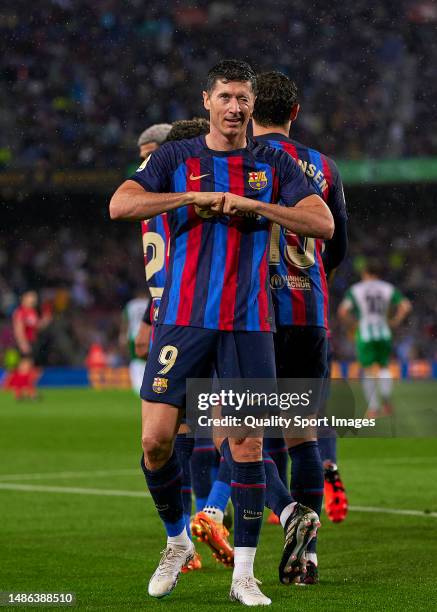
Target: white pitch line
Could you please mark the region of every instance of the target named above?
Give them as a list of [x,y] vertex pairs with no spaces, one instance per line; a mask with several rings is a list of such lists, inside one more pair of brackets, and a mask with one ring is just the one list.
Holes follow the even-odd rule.
[[73,471],[51,472],[20,474],[0,474],[0,482],[10,480],[14,481],[23,479],[26,480],[35,480],[57,478],[69,479],[87,477],[96,477],[134,475],[142,474],[139,466],[138,469],[125,469],[103,470]]
[[[428,464],[428,463],[436,465],[437,463],[437,456],[435,457],[385,457],[381,458],[375,457],[367,458],[365,459],[366,463],[370,462],[387,465],[410,464]],[[363,457],[358,457],[356,458],[349,458],[343,462],[347,463],[363,463]]]
[[[104,496],[143,498],[150,497],[150,493],[146,491],[138,491],[118,490],[70,487],[19,484],[11,483],[0,483],[0,490],[6,490],[26,492],[60,493],[67,494],[95,495]],[[381,513],[410,516],[437,518],[437,512],[431,512],[427,513],[422,511],[363,506],[350,506],[350,510],[354,512],[377,513]]]
[[26,492],[60,493],[67,494],[95,495],[102,496],[125,497],[130,497],[139,498],[150,497],[150,493],[146,491],[130,491],[122,490],[100,489],[77,487],[46,486],[44,485],[32,485],[8,483],[0,483],[0,490],[6,490]]
[[427,512],[415,510],[384,508],[379,507],[357,506],[350,506],[349,510],[358,512],[375,513],[383,513],[399,515],[412,516],[428,517],[433,518],[437,518],[437,512]]

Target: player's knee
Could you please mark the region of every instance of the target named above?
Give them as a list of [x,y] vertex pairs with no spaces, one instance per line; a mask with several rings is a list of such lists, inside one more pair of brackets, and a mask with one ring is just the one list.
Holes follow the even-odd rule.
[[172,440],[162,440],[156,437],[148,435],[142,436],[142,446],[144,454],[144,460],[148,469],[155,470],[160,468],[167,462],[171,455],[172,449]]
[[262,438],[245,438],[241,443],[237,444],[230,442],[230,446],[233,459],[237,462],[253,462],[262,460],[262,449],[263,447]]

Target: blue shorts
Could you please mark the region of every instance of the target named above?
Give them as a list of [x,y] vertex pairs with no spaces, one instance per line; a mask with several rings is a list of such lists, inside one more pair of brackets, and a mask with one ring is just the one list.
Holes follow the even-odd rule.
[[215,371],[218,378],[276,378],[274,357],[273,334],[269,332],[239,331],[225,331],[185,326],[161,325],[156,326],[153,344],[147,362],[140,394],[143,400],[169,404],[181,409],[185,408],[186,392],[186,380],[192,378],[212,378]]
[[289,378],[312,379],[327,378],[329,374],[328,353],[328,341],[326,329],[313,326],[292,326],[288,327],[278,327],[274,340],[275,344],[276,370],[278,378]]

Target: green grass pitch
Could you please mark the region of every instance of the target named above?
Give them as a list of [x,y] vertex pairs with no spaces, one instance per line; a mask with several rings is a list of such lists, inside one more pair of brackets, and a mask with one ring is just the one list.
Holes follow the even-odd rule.
[[[237,610],[239,606],[228,601],[231,572],[215,563],[204,545],[198,544],[205,565],[202,571],[182,576],[176,589],[167,599],[157,601],[147,597],[147,583],[165,543],[164,532],[148,497],[141,496],[146,487],[139,466],[140,413],[138,400],[128,391],[53,390],[45,391],[41,402],[19,403],[0,391],[0,591],[76,592],[78,608],[85,610],[168,610],[212,611]],[[322,612],[349,610],[384,611],[437,610],[437,516],[408,515],[352,510],[344,524],[332,525],[323,514],[319,542],[320,584],[314,587],[282,586],[277,581],[277,566],[281,551],[282,531],[280,527],[264,526],[256,562],[256,575],[263,581],[263,591],[274,600],[271,609]],[[437,439],[411,439],[352,439],[339,441],[339,462],[352,506],[437,512]],[[395,389],[399,401],[410,394],[416,405],[435,400],[436,383],[399,383]],[[110,490],[115,494],[105,496],[85,489]],[[131,496],[121,495],[120,491],[137,493]]]

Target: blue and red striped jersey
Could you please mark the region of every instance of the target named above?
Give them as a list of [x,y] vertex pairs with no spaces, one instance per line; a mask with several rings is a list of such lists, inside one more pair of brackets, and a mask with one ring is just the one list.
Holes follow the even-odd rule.
[[[277,325],[282,326],[315,326],[328,328],[328,308],[329,302],[327,282],[322,257],[324,240],[308,238],[294,234],[278,226],[273,226],[270,250],[270,281]],[[321,153],[283,135],[273,133],[256,137],[257,141],[287,152],[299,165],[330,209],[337,225],[339,218],[347,217],[343,188],[340,175],[334,161]]]
[[146,284],[150,292],[152,298],[152,302],[150,310],[150,323],[156,322],[160,304],[166,280],[169,260],[169,243],[170,231],[168,221],[167,214],[163,214],[141,223],[145,270]]
[[[268,253],[270,222],[263,217],[252,215],[243,217],[211,216],[209,211],[196,210],[194,206],[186,206],[167,213],[170,232],[170,253],[167,279],[160,307],[158,323],[226,330],[274,331],[274,316],[268,278]],[[147,163],[143,163],[131,179],[137,181],[145,190],[158,193],[200,191],[229,192],[268,203],[272,202],[291,207],[306,196],[317,193],[297,164],[283,151],[249,140],[246,148],[225,152],[207,149],[204,135],[193,139],[166,143],[151,155]]]

